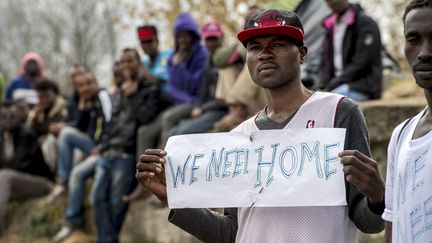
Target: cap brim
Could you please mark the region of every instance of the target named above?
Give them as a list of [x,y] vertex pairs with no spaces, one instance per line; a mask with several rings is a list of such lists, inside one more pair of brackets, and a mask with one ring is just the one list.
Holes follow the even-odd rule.
[[247,42],[252,38],[257,36],[268,35],[277,35],[286,36],[303,45],[304,36],[303,32],[299,29],[295,27],[291,26],[285,26],[273,26],[254,28],[250,28],[239,32],[237,35],[238,40],[243,43],[246,47]]
[[140,42],[141,41],[151,41],[157,38],[155,37],[157,36],[150,36],[148,37],[140,37],[138,38]]
[[223,36],[223,34],[218,32],[211,32],[207,33],[202,33],[201,36],[202,39],[206,39],[212,37],[219,38]]

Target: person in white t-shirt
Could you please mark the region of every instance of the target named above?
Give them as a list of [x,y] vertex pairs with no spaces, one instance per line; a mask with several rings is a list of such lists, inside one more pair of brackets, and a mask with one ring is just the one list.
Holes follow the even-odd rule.
[[432,123],[432,30],[432,0],[413,0],[407,7],[403,16],[405,41],[405,55],[414,75],[416,82],[424,91],[428,106],[414,117],[407,120],[397,126],[393,132],[388,148],[387,173],[385,200],[385,208],[382,218],[386,221],[385,230],[385,243],[391,243],[431,242],[432,238]]
[[388,161],[385,203],[385,210],[382,217],[386,221],[385,242],[432,242],[432,236],[432,119],[432,17],[432,0],[413,0],[407,7],[403,16],[405,41],[405,56],[413,72],[416,82],[424,91],[428,106],[414,117],[397,126],[392,135],[388,150]]

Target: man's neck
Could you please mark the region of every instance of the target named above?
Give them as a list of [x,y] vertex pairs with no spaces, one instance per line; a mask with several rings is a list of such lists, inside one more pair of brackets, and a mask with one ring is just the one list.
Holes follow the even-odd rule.
[[349,5],[347,5],[345,9],[343,11],[336,13],[337,19],[338,22],[347,12],[349,8]]
[[432,120],[432,90],[426,89],[424,91],[426,100],[427,102],[428,108],[427,106],[428,113],[427,111],[426,116],[428,115],[431,116],[430,120],[431,119]]
[[424,89],[426,90],[424,90],[427,103],[428,106],[425,115],[421,117],[416,127],[412,138],[414,139],[422,137],[430,132],[432,127],[432,90]]
[[151,63],[154,63],[156,60],[159,54],[159,51],[156,51],[152,56],[151,54],[150,59]]
[[29,80],[32,81],[36,80],[37,77],[34,77],[27,75],[24,76]]
[[287,119],[301,107],[308,99],[313,93],[313,92],[307,89],[299,82],[293,82],[288,85],[283,87],[271,90],[267,90],[269,103],[267,112],[270,119],[277,122],[281,122]]

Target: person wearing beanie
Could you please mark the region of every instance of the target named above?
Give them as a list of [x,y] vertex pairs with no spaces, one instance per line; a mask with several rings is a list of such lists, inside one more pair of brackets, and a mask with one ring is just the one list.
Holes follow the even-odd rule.
[[36,81],[44,76],[44,64],[42,59],[38,54],[33,52],[29,52],[24,55],[21,60],[19,70],[19,76],[13,80],[9,82],[6,91],[6,99],[10,101],[19,99],[24,98],[27,103],[31,105],[36,105],[38,102],[38,97],[37,93],[34,88],[34,85]]

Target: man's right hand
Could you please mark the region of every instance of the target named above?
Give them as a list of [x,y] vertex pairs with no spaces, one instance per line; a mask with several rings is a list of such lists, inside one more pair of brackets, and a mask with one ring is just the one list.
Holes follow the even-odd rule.
[[202,115],[203,111],[201,107],[194,107],[192,111],[191,112],[191,117],[194,118],[200,117]]
[[140,157],[137,166],[137,172],[136,177],[144,187],[151,192],[156,196],[167,206],[167,194],[165,172],[165,162],[166,151],[159,149],[147,149]]
[[100,155],[101,153],[102,152],[100,148],[96,147],[95,147],[91,150],[90,154],[93,155]]

